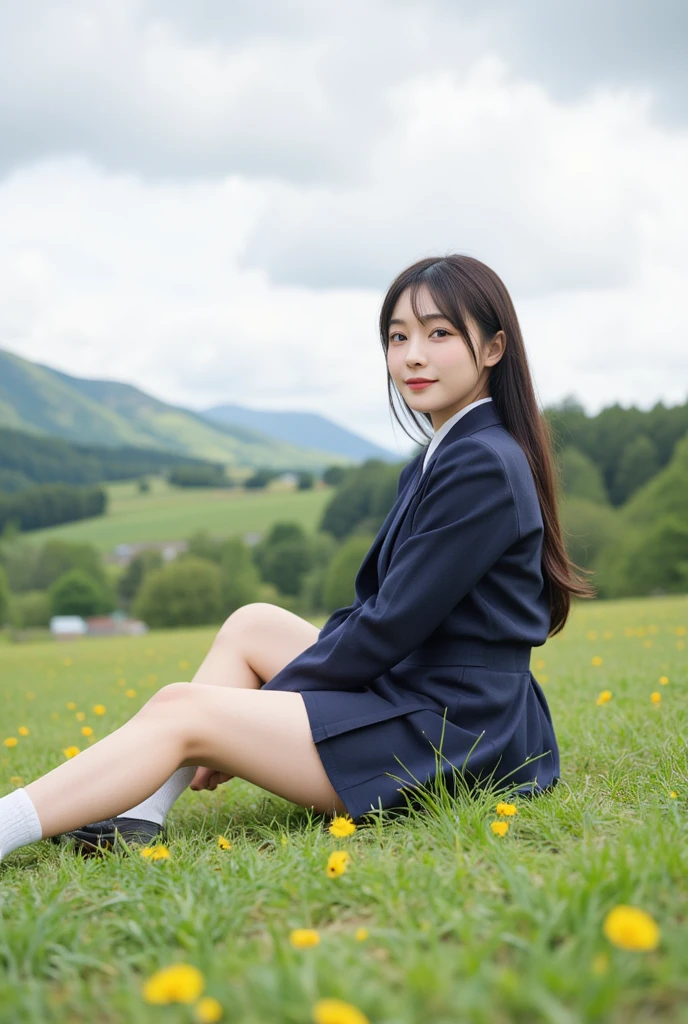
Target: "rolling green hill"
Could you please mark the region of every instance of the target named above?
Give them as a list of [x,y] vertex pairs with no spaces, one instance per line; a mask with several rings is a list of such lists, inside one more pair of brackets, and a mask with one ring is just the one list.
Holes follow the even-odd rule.
[[0,426],[59,437],[72,442],[100,445],[160,448],[236,467],[267,466],[278,469],[322,471],[328,464],[351,464],[353,459],[337,453],[288,443],[263,432],[238,425],[210,423],[199,414],[161,402],[130,385],[112,381],[87,380],[73,377],[0,350]]

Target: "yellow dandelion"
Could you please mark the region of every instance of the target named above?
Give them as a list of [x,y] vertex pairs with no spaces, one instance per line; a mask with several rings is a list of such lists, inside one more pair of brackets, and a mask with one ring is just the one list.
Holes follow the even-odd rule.
[[86,716],[84,712],[81,711],[76,713],[75,717],[78,722],[82,722],[84,721]]
[[592,630],[587,632],[587,638],[592,641],[596,640],[598,635],[596,630]]
[[201,995],[205,987],[205,981],[201,972],[194,966],[182,963],[177,963],[158,971],[147,980],[143,988],[143,997],[146,1003],[160,1005],[175,1003],[191,1004],[195,1002]]
[[352,1004],[336,998],[325,998],[317,1001],[312,1010],[312,1020],[317,1024],[369,1024],[369,1019],[362,1011]]
[[655,691],[650,695],[651,702],[655,705],[659,705],[661,702],[661,694],[659,691]]
[[546,674],[540,674],[538,677],[538,682],[542,685],[546,685],[549,681],[549,676]]
[[185,660],[181,660],[179,663],[179,667],[182,671],[189,668],[189,662]]
[[686,627],[684,626],[680,626],[676,627],[675,632],[677,636],[684,636],[686,633]]
[[603,925],[603,931],[608,940],[620,949],[640,951],[650,951],[657,948],[660,938],[660,930],[655,920],[642,909],[626,905],[617,905],[606,915]]
[[671,799],[677,799],[678,797],[678,792],[673,790],[669,793],[670,800]]
[[30,730],[25,726],[19,726],[18,731],[19,735],[24,737],[29,735],[30,734]]
[[158,679],[157,675],[155,674],[150,674],[147,678],[148,683],[152,685],[156,683]]
[[536,670],[540,670],[545,668],[546,666],[546,662],[542,659],[538,659],[535,664],[535,666]]
[[104,715],[106,712],[106,707],[101,704],[95,704],[92,709],[94,713],[100,716]]
[[289,938],[290,942],[293,947],[299,949],[308,948],[320,944],[320,936],[317,930],[305,928],[291,930]]
[[66,706],[67,710],[74,711],[76,710],[77,706],[75,702],[71,701],[66,704]]
[[503,816],[513,816],[517,814],[518,810],[515,804],[499,802],[496,807],[496,814]]
[[659,677],[659,683],[664,686],[668,684],[670,679],[666,676],[664,675]]
[[326,871],[329,877],[337,877],[345,872],[351,859],[347,851],[335,851],[330,854],[328,859]]
[[83,726],[81,729],[81,734],[85,737],[91,737],[94,731],[92,727],[88,726]]
[[491,824],[491,831],[496,835],[503,837],[505,836],[509,828],[509,823],[504,821],[493,821]]
[[153,846],[145,847],[140,851],[143,858],[155,861],[162,860],[170,858],[170,851],[165,845],[160,844]]
[[369,936],[369,932],[367,928],[363,927],[360,927],[355,930],[354,937],[356,941],[365,941]]
[[64,749],[63,748],[63,753],[68,760],[74,757],[79,754],[80,748],[74,745],[71,745]]
[[193,1020],[199,1024],[214,1024],[222,1019],[223,1013],[223,1008],[221,1003],[215,997],[202,997],[196,1005],[193,1012]]
[[58,720],[59,718],[59,714],[56,712],[52,712],[51,714],[51,718],[54,720]]
[[597,655],[591,659],[592,666],[598,667],[603,664],[603,660],[601,656]]
[[612,699],[612,692],[608,689],[600,692],[599,696],[597,697],[596,704],[600,706],[604,705]]
[[129,698],[134,698],[136,695],[136,690],[131,688],[125,691],[125,695]]
[[331,834],[337,837],[344,837],[353,833],[357,827],[349,815],[343,816],[335,816],[328,829]]
[[36,694],[32,691],[25,691],[25,696],[27,700],[31,700],[35,699]]
[[650,649],[653,645],[653,641],[649,640],[645,640],[643,643],[644,647]]
[[18,743],[18,739],[14,735],[3,740],[3,745],[7,747],[7,748],[11,748],[15,747]]
[[283,834],[281,837],[281,845],[286,846],[288,842],[287,836]]
[[231,848],[231,842],[223,836],[218,836],[217,841],[218,845],[220,849],[227,850]]

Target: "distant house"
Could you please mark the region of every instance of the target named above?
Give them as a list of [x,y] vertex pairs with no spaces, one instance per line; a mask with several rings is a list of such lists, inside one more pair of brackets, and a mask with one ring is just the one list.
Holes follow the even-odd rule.
[[74,615],[71,616],[64,615],[51,617],[49,624],[50,631],[52,635],[59,639],[67,639],[86,634],[88,629],[86,621],[83,617]]
[[115,612],[110,615],[87,617],[86,622],[88,636],[142,635],[148,632],[148,627],[146,623],[140,620],[128,618],[122,613]]
[[294,486],[298,485],[298,476],[292,472],[286,471],[278,476],[277,479],[282,483]]
[[181,553],[188,549],[188,542],[183,540],[177,541],[130,543],[121,543],[114,548],[112,560],[124,568],[136,557],[144,551],[157,551],[161,553],[164,562],[168,562],[174,559]]

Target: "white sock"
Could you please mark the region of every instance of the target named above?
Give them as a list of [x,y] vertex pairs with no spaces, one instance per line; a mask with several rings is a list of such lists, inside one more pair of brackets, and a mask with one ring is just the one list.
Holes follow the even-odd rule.
[[168,812],[184,790],[189,786],[196,772],[196,767],[184,767],[175,771],[160,788],[149,797],[133,808],[123,813],[117,817],[135,818],[154,822],[163,826]]
[[22,787],[4,797],[0,798],[0,860],[16,849],[42,839],[42,828],[34,805],[30,798]]

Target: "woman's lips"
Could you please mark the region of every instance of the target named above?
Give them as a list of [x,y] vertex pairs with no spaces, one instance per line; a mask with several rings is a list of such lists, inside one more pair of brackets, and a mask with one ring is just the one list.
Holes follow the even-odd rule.
[[429,387],[432,383],[436,383],[436,381],[426,381],[422,382],[412,382],[407,385],[410,389],[415,391],[419,391]]

